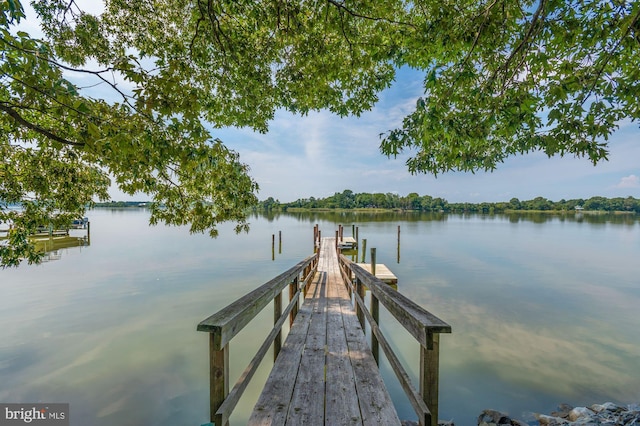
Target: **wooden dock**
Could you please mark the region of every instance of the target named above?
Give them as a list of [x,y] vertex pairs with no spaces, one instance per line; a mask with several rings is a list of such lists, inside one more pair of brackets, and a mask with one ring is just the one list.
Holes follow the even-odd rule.
[[[250,417],[249,425],[399,425],[400,421],[377,366],[380,346],[414,410],[421,425],[437,426],[439,333],[451,333],[451,327],[408,299],[357,264],[338,254],[335,238],[321,238],[316,228],[313,233],[319,238],[313,243],[321,250],[201,322],[196,329],[209,333],[211,424],[227,426],[231,414],[258,367],[271,346],[274,352],[274,365]],[[233,388],[229,391],[229,341],[263,309],[272,303],[274,311],[274,327]],[[417,391],[379,326],[379,304],[387,309],[418,342],[420,350],[420,382]],[[283,343],[281,327],[288,318],[291,329]],[[363,331],[366,319],[369,323],[371,341],[369,345]],[[365,288],[371,292],[370,310],[365,303]],[[283,308],[282,298],[288,287],[289,304]]]
[[[393,273],[386,265],[382,264],[375,264],[375,277],[388,284],[397,286],[398,282],[397,277]],[[369,273],[372,273],[372,265],[364,263],[357,263],[357,265],[361,267]],[[352,275],[354,279],[356,275]]]
[[338,239],[338,247],[342,249],[353,249],[357,248],[357,242],[355,238],[353,237],[343,237]]
[[381,377],[374,358],[352,305],[350,296],[342,281],[333,237],[322,240],[317,274],[310,286],[303,304],[278,357],[249,421],[249,425],[296,425],[300,424],[329,425],[399,425],[400,421]]

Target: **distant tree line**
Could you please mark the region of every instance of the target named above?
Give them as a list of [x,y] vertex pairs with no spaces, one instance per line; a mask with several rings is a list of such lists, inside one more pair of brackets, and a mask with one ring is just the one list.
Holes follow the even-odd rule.
[[151,203],[146,202],[136,201],[111,201],[109,202],[98,202],[94,204],[94,207],[105,207],[120,208],[143,207],[147,207]]
[[626,198],[610,198],[595,196],[588,199],[576,199],[552,201],[542,197],[522,201],[517,198],[513,198],[507,202],[457,203],[450,203],[443,198],[426,195],[422,196],[414,192],[405,196],[401,196],[393,193],[355,193],[349,189],[325,198],[306,198],[287,203],[283,203],[270,197],[258,203],[257,210],[270,211],[286,211],[291,208],[310,209],[345,209],[368,208],[409,210],[418,211],[445,212],[494,213],[517,210],[528,211],[573,211],[577,209],[583,209],[587,211],[619,211],[640,213],[640,200],[630,196]]

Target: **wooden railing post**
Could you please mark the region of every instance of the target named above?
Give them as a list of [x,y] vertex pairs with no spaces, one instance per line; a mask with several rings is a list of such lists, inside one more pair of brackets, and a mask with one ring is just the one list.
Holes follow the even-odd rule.
[[[363,331],[365,330],[365,317],[364,313],[362,309],[358,303],[355,304],[356,308],[356,313],[359,321],[362,327]],[[356,279],[356,291],[357,293],[361,298],[364,301],[365,293],[364,287],[361,280],[357,278]]]
[[[310,273],[311,269],[311,265],[309,265],[304,269],[303,274],[303,279],[307,279]],[[302,289],[303,297],[305,297],[306,299],[308,285],[304,284],[304,286]]]
[[[297,275],[296,277],[289,285],[289,301],[291,302],[296,294],[297,292],[299,279]],[[290,326],[292,325],[294,321],[298,311],[298,304],[296,301],[296,303],[289,315],[290,317]]]
[[[274,299],[274,325],[276,324],[282,315],[282,294],[280,291]],[[274,363],[277,358],[282,346],[282,332],[283,331],[279,330],[275,338],[273,346],[274,350]]]
[[[371,314],[375,322],[379,325],[379,301],[371,291]],[[371,345],[372,351],[374,358],[379,366],[379,344],[377,339],[374,333],[371,333]],[[371,248],[371,273],[375,278],[376,270],[376,248]]]
[[424,401],[427,405],[431,413],[431,424],[426,426],[438,426],[438,400],[439,378],[439,333],[431,333],[432,346],[431,350],[421,345],[420,346],[420,393]]
[[[377,298],[371,292],[371,314],[375,322],[379,325],[379,302]],[[379,343],[377,338],[374,333],[371,333],[371,345],[372,353],[377,364],[379,365]]]
[[[229,392],[229,351],[228,344],[224,346],[220,351],[215,348],[214,337],[214,333],[210,333],[210,421],[215,424],[215,414],[224,401]],[[217,426],[227,426],[225,425],[216,425]]]
[[353,298],[352,290],[353,288],[353,281],[351,278],[353,272],[350,267],[347,266],[342,260],[342,258],[339,258],[339,260],[340,268],[347,274],[349,281],[347,287],[349,298],[351,301]]

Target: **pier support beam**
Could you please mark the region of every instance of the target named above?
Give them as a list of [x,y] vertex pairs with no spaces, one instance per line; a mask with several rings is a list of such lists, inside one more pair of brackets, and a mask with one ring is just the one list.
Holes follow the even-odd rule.
[[227,343],[220,351],[216,349],[214,338],[214,333],[210,333],[210,421],[217,426],[227,426],[215,424],[215,414],[224,401],[229,392],[229,348]]
[[[280,292],[274,299],[274,325],[276,324],[282,315],[282,293]],[[274,352],[274,363],[277,358],[282,346],[282,331],[280,330],[277,334],[275,338],[273,346]]]
[[438,426],[438,420],[439,373],[439,333],[432,333],[432,348],[430,349],[420,346],[420,394],[427,405],[431,413],[431,424],[426,426]]

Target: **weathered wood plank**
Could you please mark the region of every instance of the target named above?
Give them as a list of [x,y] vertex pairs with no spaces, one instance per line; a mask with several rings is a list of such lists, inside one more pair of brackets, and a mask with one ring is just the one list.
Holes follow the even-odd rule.
[[346,336],[346,331],[342,315],[341,300],[346,295],[339,291],[342,286],[336,257],[329,257],[320,267],[326,269],[329,279],[329,285],[327,289],[327,342],[326,379],[325,390],[326,394],[325,425],[353,425],[362,424],[362,420],[352,364],[350,359]]
[[326,294],[327,278],[326,274],[322,274],[317,296],[313,301],[313,308],[299,367],[294,390],[292,395],[287,417],[287,423],[292,425],[317,424],[324,424],[324,405],[325,389],[324,384],[325,362],[325,350],[327,326],[326,319]]
[[341,306],[343,318],[347,332],[347,340],[351,362],[353,367],[363,425],[399,425],[400,421],[379,372],[378,367],[365,340],[364,333],[348,299],[341,299]]
[[[286,418],[298,371],[313,308],[312,304],[305,302],[298,313],[297,318],[291,328],[263,390],[255,406],[248,423],[250,425],[285,425]],[[315,290],[316,283],[312,283],[311,288]]]

